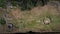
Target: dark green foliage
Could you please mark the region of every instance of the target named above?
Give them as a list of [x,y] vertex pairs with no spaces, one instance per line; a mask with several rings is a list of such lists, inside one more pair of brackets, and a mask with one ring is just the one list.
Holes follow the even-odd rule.
[[11,2],[13,6],[16,6],[18,4],[14,1]]
[[30,9],[34,6],[31,0],[27,1],[29,0],[20,0],[22,1],[18,2],[19,7],[20,5],[21,10],[27,10],[25,9],[29,10]]
[[40,0],[13,0],[19,3],[18,4],[21,8],[21,10],[30,10],[30,9],[39,5],[45,5],[45,1],[47,4],[47,0],[42,0],[44,1]]
[[[21,10],[30,10],[30,9],[39,5],[40,6],[44,6],[45,5],[50,1],[55,1],[53,0],[0,0],[0,7],[4,7],[5,5],[4,1],[5,2],[12,2],[10,3],[14,6],[18,6],[17,5],[19,6]],[[60,0],[56,0],[56,1],[60,1]]]
[[2,18],[0,18],[0,24],[2,25],[6,24],[6,21]]
[[4,0],[0,0],[0,7],[4,7],[3,8],[5,7]]
[[[22,10],[30,10],[30,9],[39,5],[43,6],[48,3],[46,2],[49,0],[9,0],[9,3],[10,1],[14,7],[15,6],[18,5],[21,9]],[[8,1],[8,0],[5,0],[7,1]]]
[[0,7],[4,7],[5,5],[4,6],[5,3],[3,2],[11,2],[12,5],[15,6],[17,5],[20,6],[21,10],[30,10],[30,9],[39,5],[43,6],[44,5],[46,4],[48,0],[0,0]]
[[4,7],[4,4],[2,3],[0,3],[0,7]]

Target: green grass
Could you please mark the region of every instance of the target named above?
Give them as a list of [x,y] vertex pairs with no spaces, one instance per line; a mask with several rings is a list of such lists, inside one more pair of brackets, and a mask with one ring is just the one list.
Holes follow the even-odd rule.
[[[30,21],[29,20],[26,24],[26,21],[27,19],[22,18],[16,21],[20,21],[18,25],[18,27],[22,29],[23,28],[27,27],[28,28],[38,28],[44,31],[44,30],[48,30],[55,31],[58,30],[54,27],[57,26],[59,23],[60,25],[60,17],[57,16],[59,15],[54,15],[50,14],[47,10],[47,12],[45,12],[41,15],[38,17],[34,18],[34,20]],[[49,25],[43,24],[42,20],[43,22],[43,19],[46,17],[51,18],[51,23]],[[41,22],[35,22],[39,20],[40,20]],[[38,25],[37,26],[37,24],[38,24]],[[56,29],[57,30],[55,30],[55,29]]]
[[58,16],[53,16],[52,19],[53,19],[51,24],[49,25],[52,29],[54,32],[56,28],[53,28],[59,25],[60,23],[60,18],[56,17]]
[[[60,24],[60,17],[57,16],[59,15],[52,15],[49,13],[44,14],[44,17],[41,18],[43,19],[45,17],[50,17],[51,18],[51,22],[48,26],[44,25],[44,28],[47,29],[52,29],[50,30],[55,31],[56,28],[53,27],[58,26],[56,25]],[[43,29],[43,28],[42,27],[42,29]]]
[[28,22],[26,26],[32,28],[37,24],[36,21],[37,20],[32,20],[34,21]]

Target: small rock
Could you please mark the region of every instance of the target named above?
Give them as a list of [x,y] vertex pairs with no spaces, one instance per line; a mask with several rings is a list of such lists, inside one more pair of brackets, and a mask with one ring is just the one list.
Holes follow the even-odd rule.
[[9,23],[7,24],[8,30],[12,30],[13,28],[13,24],[11,23]]
[[48,18],[46,18],[43,20],[44,24],[48,24],[52,21]]

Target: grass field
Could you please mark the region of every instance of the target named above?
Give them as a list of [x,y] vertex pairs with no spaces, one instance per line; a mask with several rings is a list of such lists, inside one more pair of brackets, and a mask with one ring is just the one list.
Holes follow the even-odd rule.
[[[24,11],[24,12],[22,12],[20,11],[20,13],[19,13],[19,11],[18,12],[17,11],[15,16],[17,15],[20,14],[20,16],[16,17],[18,19],[16,20],[18,23],[19,28],[23,28],[18,30],[24,30],[24,29],[28,31],[29,30],[35,31],[36,30],[36,31],[47,31],[48,32],[48,31],[60,31],[60,29],[59,30],[60,18],[59,15],[56,12],[58,10],[50,7],[52,7],[44,6],[44,7],[36,7],[32,9],[31,11]],[[50,17],[51,18],[51,23],[49,25],[43,24],[43,20],[45,17]],[[17,10],[18,10],[18,9]],[[17,25],[17,24],[16,25]]]
[[[9,13],[9,14],[12,18],[11,22],[12,20],[12,25],[13,23],[16,29],[17,27],[17,31],[22,32],[29,31],[32,30],[30,31],[41,32],[50,32],[55,31],[53,32],[58,31],[60,31],[60,17],[58,13],[60,12],[56,13],[57,11],[57,9],[53,7],[53,8],[49,6],[45,5],[44,7],[36,7],[31,9],[33,10],[27,11],[20,11],[20,9],[19,8],[13,9],[12,8],[10,12]],[[43,24],[43,19],[46,17],[50,17],[51,19],[51,23],[47,25],[45,24]],[[1,15],[1,10],[0,13]],[[14,31],[15,31],[15,30],[14,29]],[[24,31],[22,31],[22,30],[23,30]]]

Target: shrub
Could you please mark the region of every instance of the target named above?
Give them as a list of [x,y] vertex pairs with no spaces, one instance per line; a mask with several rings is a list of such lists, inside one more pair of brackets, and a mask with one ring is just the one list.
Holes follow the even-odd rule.
[[0,18],[0,24],[2,25],[6,24],[6,21],[2,18]]
[[11,2],[13,6],[16,6],[18,4],[14,1]]
[[46,5],[49,1],[60,1],[60,0],[0,0],[0,7],[5,7],[4,3],[5,4],[4,2],[12,2],[10,3],[14,6],[18,5],[21,9],[22,10],[30,10],[30,9],[39,5],[42,6]]
[[3,8],[5,7],[4,0],[0,0],[0,7],[4,7]]

